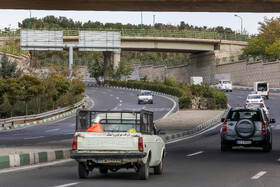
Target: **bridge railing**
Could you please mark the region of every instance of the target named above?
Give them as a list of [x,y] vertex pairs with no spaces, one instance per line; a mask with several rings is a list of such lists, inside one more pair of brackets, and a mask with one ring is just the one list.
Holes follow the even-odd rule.
[[[104,31],[119,31],[121,32],[121,36],[125,36],[146,37],[162,37],[183,38],[208,39],[226,40],[239,41],[247,41],[251,38],[247,35],[243,35],[230,33],[223,33],[213,32],[203,31],[181,30],[169,30],[147,29],[48,29],[51,30],[62,30],[64,36],[78,36],[80,30]],[[0,28],[0,37],[16,36],[20,36],[20,29],[12,30],[1,30]]]

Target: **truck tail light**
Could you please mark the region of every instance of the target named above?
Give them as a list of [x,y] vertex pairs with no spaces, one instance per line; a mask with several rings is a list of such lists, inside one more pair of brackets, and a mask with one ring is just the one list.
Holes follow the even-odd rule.
[[227,126],[227,121],[225,121],[223,122],[222,133],[225,134],[226,134]]
[[256,93],[257,94],[258,94],[257,90]]
[[221,87],[223,87],[223,84],[221,84]]
[[74,136],[73,140],[72,149],[73,150],[77,150],[77,136]]
[[265,127],[266,129],[266,124],[263,120],[262,123],[262,134],[266,135],[264,134],[266,134],[265,129],[266,131]]
[[144,152],[143,139],[144,138],[140,137],[138,139],[138,147],[140,152]]
[[249,100],[246,100],[246,103],[249,103]]
[[267,93],[269,96],[269,91]]
[[260,102],[263,102],[263,100],[260,100]]

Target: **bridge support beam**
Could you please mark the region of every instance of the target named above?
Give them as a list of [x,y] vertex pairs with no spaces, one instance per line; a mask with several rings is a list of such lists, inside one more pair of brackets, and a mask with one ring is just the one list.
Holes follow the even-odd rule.
[[109,79],[108,72],[111,64],[111,60],[112,52],[110,51],[105,51],[103,52],[104,62],[104,72],[105,76],[103,77],[105,77],[105,81],[108,81]]
[[121,51],[114,51],[113,54],[113,69],[116,70],[118,68],[121,56]]

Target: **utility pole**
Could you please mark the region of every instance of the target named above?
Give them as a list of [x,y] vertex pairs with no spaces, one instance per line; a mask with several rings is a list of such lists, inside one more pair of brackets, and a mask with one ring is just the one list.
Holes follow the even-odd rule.
[[32,29],[31,14],[31,10],[29,10],[30,12],[30,27],[28,28]]

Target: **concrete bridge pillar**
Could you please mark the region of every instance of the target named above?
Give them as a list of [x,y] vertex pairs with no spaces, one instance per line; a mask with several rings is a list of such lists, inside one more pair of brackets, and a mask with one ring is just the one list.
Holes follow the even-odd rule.
[[105,81],[108,80],[109,80],[108,71],[110,67],[111,63],[111,58],[112,52],[110,51],[105,51],[103,52],[104,62],[104,72],[105,76],[103,77],[105,77]]
[[114,51],[113,54],[113,69],[116,70],[119,65],[120,60],[121,56],[121,51]]

